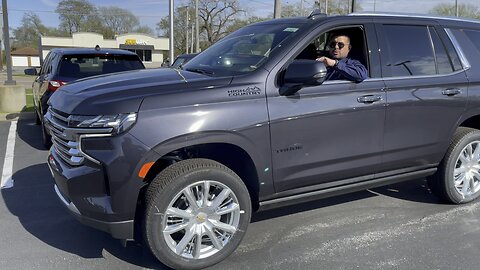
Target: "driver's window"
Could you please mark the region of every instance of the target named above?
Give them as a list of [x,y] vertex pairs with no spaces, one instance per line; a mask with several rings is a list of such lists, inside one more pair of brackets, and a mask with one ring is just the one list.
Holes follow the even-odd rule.
[[[360,62],[368,72],[368,53],[366,39],[363,27],[361,26],[356,26],[352,27],[348,27],[336,28],[322,33],[313,39],[294,59],[301,59],[314,60],[324,56],[331,59],[341,59],[341,57],[347,57]],[[334,55],[334,46],[337,50],[341,47],[348,46],[346,49],[348,50],[347,54],[342,56]],[[348,41],[333,43],[332,42],[339,35],[348,36]]]

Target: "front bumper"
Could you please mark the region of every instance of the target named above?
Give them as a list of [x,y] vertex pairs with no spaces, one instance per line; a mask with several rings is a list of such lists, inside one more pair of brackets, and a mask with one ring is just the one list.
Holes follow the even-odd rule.
[[62,203],[77,220],[84,224],[111,234],[113,238],[132,240],[134,237],[134,219],[124,219],[120,213],[113,211],[111,196],[108,193],[105,183],[104,171],[99,165],[91,164],[78,167],[70,167],[61,160],[52,147],[48,160],[48,165],[54,179],[54,188],[57,195]]
[[56,193],[58,197],[63,204],[76,219],[83,224],[91,227],[108,233],[112,235],[112,237],[119,239],[133,240],[134,228],[134,221],[130,220],[117,222],[107,222],[89,218],[82,215],[73,203],[68,201],[59,190],[57,185],[55,183],[54,188]]

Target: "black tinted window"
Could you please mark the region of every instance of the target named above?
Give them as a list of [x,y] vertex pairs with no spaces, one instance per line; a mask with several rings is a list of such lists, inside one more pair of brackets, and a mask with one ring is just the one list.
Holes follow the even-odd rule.
[[49,68],[50,63],[54,53],[50,52],[51,53],[48,53],[44,61],[40,71],[40,75],[43,75],[47,73]]
[[110,54],[106,55],[82,55],[64,55],[60,62],[58,75],[64,77],[78,79],[97,75],[138,69],[143,69],[144,67],[142,63],[137,56],[125,55],[114,55]]
[[400,76],[425,75],[431,75],[436,74],[436,67],[430,37],[426,26],[391,25],[384,25],[384,31],[387,43],[386,45],[390,53],[390,57],[385,66],[391,70],[391,76],[397,77]]
[[453,65],[455,71],[463,69],[460,59],[450,39],[448,37],[446,41],[444,44],[446,48]]
[[433,27],[429,27],[430,32],[432,40],[434,47],[435,55],[437,63],[438,71],[439,74],[445,74],[453,72],[453,69],[452,64],[443,44],[438,35]]

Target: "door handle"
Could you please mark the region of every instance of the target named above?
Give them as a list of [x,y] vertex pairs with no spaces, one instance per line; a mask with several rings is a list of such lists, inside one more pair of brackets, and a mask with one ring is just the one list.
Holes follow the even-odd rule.
[[450,88],[442,90],[442,94],[448,96],[454,96],[461,93],[461,90],[457,88]]
[[378,95],[364,95],[366,96],[361,96],[357,98],[357,101],[360,103],[370,104],[378,101],[382,100],[382,96]]

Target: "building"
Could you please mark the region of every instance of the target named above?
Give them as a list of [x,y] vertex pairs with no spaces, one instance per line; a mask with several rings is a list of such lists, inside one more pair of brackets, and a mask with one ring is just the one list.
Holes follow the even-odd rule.
[[12,66],[17,67],[33,67],[40,66],[39,50],[29,47],[24,47],[11,52],[12,62]]
[[51,37],[45,36],[41,37],[40,46],[42,60],[44,59],[50,50],[54,48],[84,48],[86,47],[93,48],[98,44],[101,48],[118,49],[123,49],[136,52],[147,68],[151,68],[160,67],[164,60],[163,55],[168,55],[169,45],[169,38],[156,38],[148,35],[131,33],[127,34],[119,35],[114,39],[104,39],[103,35],[95,33],[80,32],[76,33],[73,33],[72,37]]

